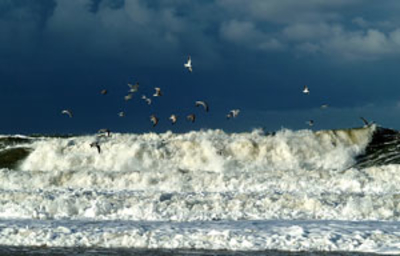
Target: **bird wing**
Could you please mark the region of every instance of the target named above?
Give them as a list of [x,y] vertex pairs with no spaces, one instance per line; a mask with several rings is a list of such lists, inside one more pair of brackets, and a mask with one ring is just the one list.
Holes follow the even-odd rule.
[[361,117],[359,118],[362,120],[364,124],[368,126],[369,124],[369,123],[365,118]]
[[62,114],[66,114],[70,117],[72,117],[72,113],[68,110],[64,110],[63,109]]
[[196,107],[201,106],[199,105],[203,106],[203,107],[207,113],[209,109],[208,104],[203,101],[196,101],[195,103]]

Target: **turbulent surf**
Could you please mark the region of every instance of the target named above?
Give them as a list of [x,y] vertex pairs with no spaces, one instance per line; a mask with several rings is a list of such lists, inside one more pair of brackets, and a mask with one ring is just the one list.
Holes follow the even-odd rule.
[[[72,246],[134,248],[225,250],[254,251],[267,250],[304,251],[336,251],[398,253],[400,214],[400,200],[398,185],[400,181],[399,132],[372,125],[361,128],[313,132],[309,130],[293,131],[284,129],[270,134],[260,130],[244,133],[227,133],[221,130],[208,130],[177,134],[173,133],[113,134],[109,137],[96,135],[59,137],[55,136],[0,136],[0,216],[2,220],[0,230],[0,245],[11,245],[68,247]],[[96,141],[101,148],[101,153],[89,145]]]

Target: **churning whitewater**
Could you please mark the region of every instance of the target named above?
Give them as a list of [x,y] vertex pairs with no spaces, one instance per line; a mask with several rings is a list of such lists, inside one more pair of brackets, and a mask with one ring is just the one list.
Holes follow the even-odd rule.
[[[0,136],[0,216],[3,221],[0,226],[0,245],[114,247],[239,250],[346,251],[400,253],[400,221],[400,176],[399,137],[398,132],[373,125],[362,128],[313,132],[309,130],[293,131],[284,129],[268,135],[261,130],[245,133],[227,133],[221,130],[210,130],[176,134],[171,132],[138,134],[114,134],[110,137],[102,136],[50,137]],[[95,141],[101,146],[101,153],[89,145]]]

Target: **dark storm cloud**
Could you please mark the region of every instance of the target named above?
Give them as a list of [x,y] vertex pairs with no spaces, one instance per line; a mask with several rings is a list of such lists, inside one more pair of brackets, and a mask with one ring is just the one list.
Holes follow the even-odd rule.
[[[189,52],[196,53],[205,59],[212,59],[214,63],[222,58],[221,48],[227,48],[222,44],[240,46],[246,49],[264,52],[283,51],[296,56],[304,56],[313,55],[344,60],[376,60],[399,55],[400,38],[399,33],[400,24],[393,16],[377,17],[367,11],[375,8],[377,4],[367,0],[330,1],[310,0],[301,1],[283,0],[257,0],[249,1],[237,0],[191,1],[166,0],[162,1],[125,0],[86,0],[72,1],[60,0],[36,1],[2,1],[0,10],[3,23],[0,27],[10,34],[16,30],[18,26],[22,38],[27,37],[40,27],[49,22],[46,32],[48,37],[54,40],[53,45],[65,47],[77,47],[93,53],[111,54],[116,57],[136,56],[144,61],[148,60],[147,64],[153,63],[171,65],[168,59],[177,54],[184,55]],[[165,56],[161,62],[154,60],[160,56]],[[12,24],[16,18],[18,25]]]
[[[395,16],[378,17],[369,11],[378,5],[368,0],[329,1],[311,0],[300,1],[284,0],[258,0],[248,1],[238,0],[188,1],[168,0],[164,1],[122,0],[81,0],[77,1],[57,0],[34,1],[30,0],[7,0],[0,3],[0,28],[4,36],[2,45],[6,45],[5,41],[29,44],[30,36],[45,28],[46,35],[55,40],[52,44],[76,47],[90,51],[108,53],[122,57],[136,54],[141,58],[145,52],[150,59],[162,55],[184,54],[188,52],[198,52],[200,56],[204,55],[215,60],[220,58],[222,44],[231,44],[258,51],[285,51],[294,55],[298,53],[340,58],[344,60],[373,60],[391,57],[399,54],[400,35],[399,30],[400,24]],[[396,4],[389,1],[387,9]]]
[[70,48],[78,49],[81,53],[90,55],[105,56],[122,60],[140,59],[140,65],[155,66],[170,65],[172,56],[184,57],[189,53],[199,52],[199,56],[212,60],[216,58],[215,49],[215,35],[209,37],[207,29],[213,26],[212,22],[208,25],[204,20],[200,21],[203,9],[199,10],[195,9],[198,4],[188,4],[184,2],[179,2],[175,5],[170,1],[138,1],[134,0],[126,1],[65,1],[60,0],[46,32],[48,38],[57,49]]
[[[187,106],[191,106],[194,100],[203,99],[213,103],[213,112],[223,117],[229,108],[242,108],[244,113],[273,113],[270,118],[277,118],[279,112],[287,111],[287,116],[318,106],[327,100],[336,108],[352,109],[381,101],[397,102],[395,93],[397,74],[396,65],[400,56],[400,20],[397,16],[400,5],[397,1],[386,1],[384,5],[377,1],[367,0],[338,0],[334,1],[316,0],[153,0],[5,0],[0,2],[0,85],[3,91],[2,102],[23,99],[27,101],[19,104],[22,110],[28,104],[44,110],[71,107],[83,109],[82,118],[88,117],[98,109],[106,109],[113,118],[123,105],[120,101],[126,91],[126,83],[138,79],[145,85],[167,87],[163,106],[155,104],[152,110],[173,111],[181,109],[176,103],[177,97]],[[109,106],[87,104],[87,98],[105,85],[116,102]],[[193,57],[194,73],[188,77],[182,65],[189,54]],[[304,99],[301,90],[305,83],[311,87],[311,97]],[[148,113],[139,105],[136,112],[147,121]],[[376,90],[375,84],[381,84],[380,91]],[[243,126],[252,120],[243,119]],[[14,95],[13,99],[3,99],[9,95]]]
[[[374,9],[377,3],[370,1],[330,1],[308,0],[304,1],[276,0],[265,1],[259,0],[244,2],[239,0],[235,1],[221,0],[218,4],[230,15],[226,16],[230,20],[221,25],[221,36],[228,41],[236,43],[241,42],[245,45],[261,50],[280,49],[284,48],[293,53],[314,54],[346,60],[374,60],[392,57],[400,53],[399,48],[400,44],[399,37],[400,23],[393,23],[393,17],[385,17],[381,20],[369,20],[369,18],[376,19],[374,15],[368,15],[368,11]],[[259,47],[265,44],[273,47]],[[362,17],[364,12],[370,17]],[[274,25],[274,29],[265,29]]]
[[53,14],[56,4],[55,0],[32,1],[26,0],[5,0],[0,2],[0,34],[2,35],[0,38],[0,55],[14,53],[18,51],[25,51],[25,47],[33,43],[32,41],[36,40],[38,32],[44,30],[49,19]]
[[125,0],[91,0],[88,5],[89,9],[89,11],[93,13],[97,13],[99,9],[103,6],[113,9],[118,9],[123,7],[125,3]]
[[0,2],[0,20],[9,21],[27,21],[35,23],[40,27],[45,26],[47,20],[53,13],[54,9],[56,6],[56,0],[43,0],[39,1],[25,0],[4,0]]

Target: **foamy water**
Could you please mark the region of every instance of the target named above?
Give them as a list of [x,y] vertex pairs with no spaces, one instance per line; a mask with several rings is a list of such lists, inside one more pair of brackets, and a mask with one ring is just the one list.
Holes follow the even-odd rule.
[[[376,165],[360,168],[356,166],[358,156],[364,153],[376,130],[375,126],[357,129],[314,132],[307,130],[298,131],[282,130],[272,135],[265,135],[260,129],[249,133],[226,133],[220,130],[211,130],[177,134],[169,132],[161,134],[114,134],[110,137],[84,136],[65,138],[28,138],[2,148],[29,148],[30,154],[13,167],[0,169],[0,245],[118,247],[140,248],[217,249],[253,251],[271,249],[297,251],[350,251],[392,253],[400,253],[400,235],[398,231],[400,216],[399,194],[400,166],[396,164]],[[88,145],[97,140],[101,147],[101,153]]]

